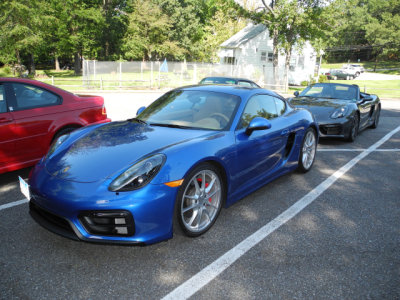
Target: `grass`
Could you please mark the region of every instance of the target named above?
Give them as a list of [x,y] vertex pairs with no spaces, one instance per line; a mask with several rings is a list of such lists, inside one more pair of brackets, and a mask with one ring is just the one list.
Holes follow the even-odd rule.
[[[394,61],[390,61],[386,62],[378,62],[376,68],[377,68],[376,73],[388,74],[395,75],[400,75],[400,62]],[[352,62],[348,63],[342,62],[344,63],[331,63],[333,64],[323,63],[321,66],[322,68],[327,69],[340,69],[345,64],[358,64],[362,65],[365,69],[373,70],[375,66],[375,62]]]

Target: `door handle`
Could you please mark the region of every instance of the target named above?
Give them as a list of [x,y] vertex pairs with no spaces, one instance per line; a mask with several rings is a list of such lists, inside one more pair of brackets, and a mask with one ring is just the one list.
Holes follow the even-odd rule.
[[286,129],[281,132],[281,136],[285,136],[289,134],[289,130],[287,129]]

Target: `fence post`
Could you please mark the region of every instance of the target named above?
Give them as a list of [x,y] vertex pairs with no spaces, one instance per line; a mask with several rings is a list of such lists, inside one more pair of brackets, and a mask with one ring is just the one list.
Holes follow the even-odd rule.
[[367,88],[365,84],[364,87],[364,93],[367,93]]
[[194,84],[197,84],[197,65],[198,64],[194,63],[194,77],[193,75],[194,80]]
[[140,64],[141,68],[141,80],[143,80],[143,61],[141,61],[141,66]]
[[153,61],[151,61],[151,75],[150,84],[150,88],[152,88],[153,84],[153,79],[154,81],[153,76]]
[[100,79],[100,89],[103,90],[103,80],[101,76]]
[[159,68],[158,73],[158,87],[160,90],[161,84],[161,80],[160,67],[160,63],[158,60],[158,70]]
[[93,68],[94,78],[92,79],[96,80],[96,62],[97,61],[93,60]]
[[54,76],[52,74],[51,78],[52,82],[52,85],[54,85]]
[[122,81],[121,83],[122,77],[122,63],[120,60],[120,66],[119,70],[120,68],[119,72],[120,70],[119,75],[119,86],[121,89],[122,85]]

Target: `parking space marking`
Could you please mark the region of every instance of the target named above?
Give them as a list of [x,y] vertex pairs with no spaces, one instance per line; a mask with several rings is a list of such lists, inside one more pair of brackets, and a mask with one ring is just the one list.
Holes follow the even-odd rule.
[[23,200],[16,201],[9,203],[1,205],[0,206],[0,211],[2,210],[16,206],[30,202],[26,199],[21,199]]
[[263,240],[281,226],[293,218],[317,198],[342,176],[350,170],[355,165],[369,154],[375,151],[395,134],[400,131],[400,126],[387,134],[377,142],[351,160],[330,176],[315,188],[274,219],[268,223],[230,250],[221,256],[202,270],[180,285],[164,297],[161,300],[168,300],[187,299],[193,295],[219,275],[243,255],[256,245]]
[[[325,148],[320,148],[316,150],[319,152],[362,152],[368,150],[366,149],[343,149]],[[400,149],[395,148],[393,149],[377,149],[373,151],[375,152],[396,152],[400,151]]]

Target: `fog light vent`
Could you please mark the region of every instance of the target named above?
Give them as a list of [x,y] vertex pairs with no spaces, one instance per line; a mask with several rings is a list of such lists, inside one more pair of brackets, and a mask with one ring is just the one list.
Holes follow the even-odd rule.
[[78,218],[85,229],[89,233],[94,235],[117,236],[132,236],[134,233],[134,223],[132,215],[129,211],[85,211],[81,212]]

